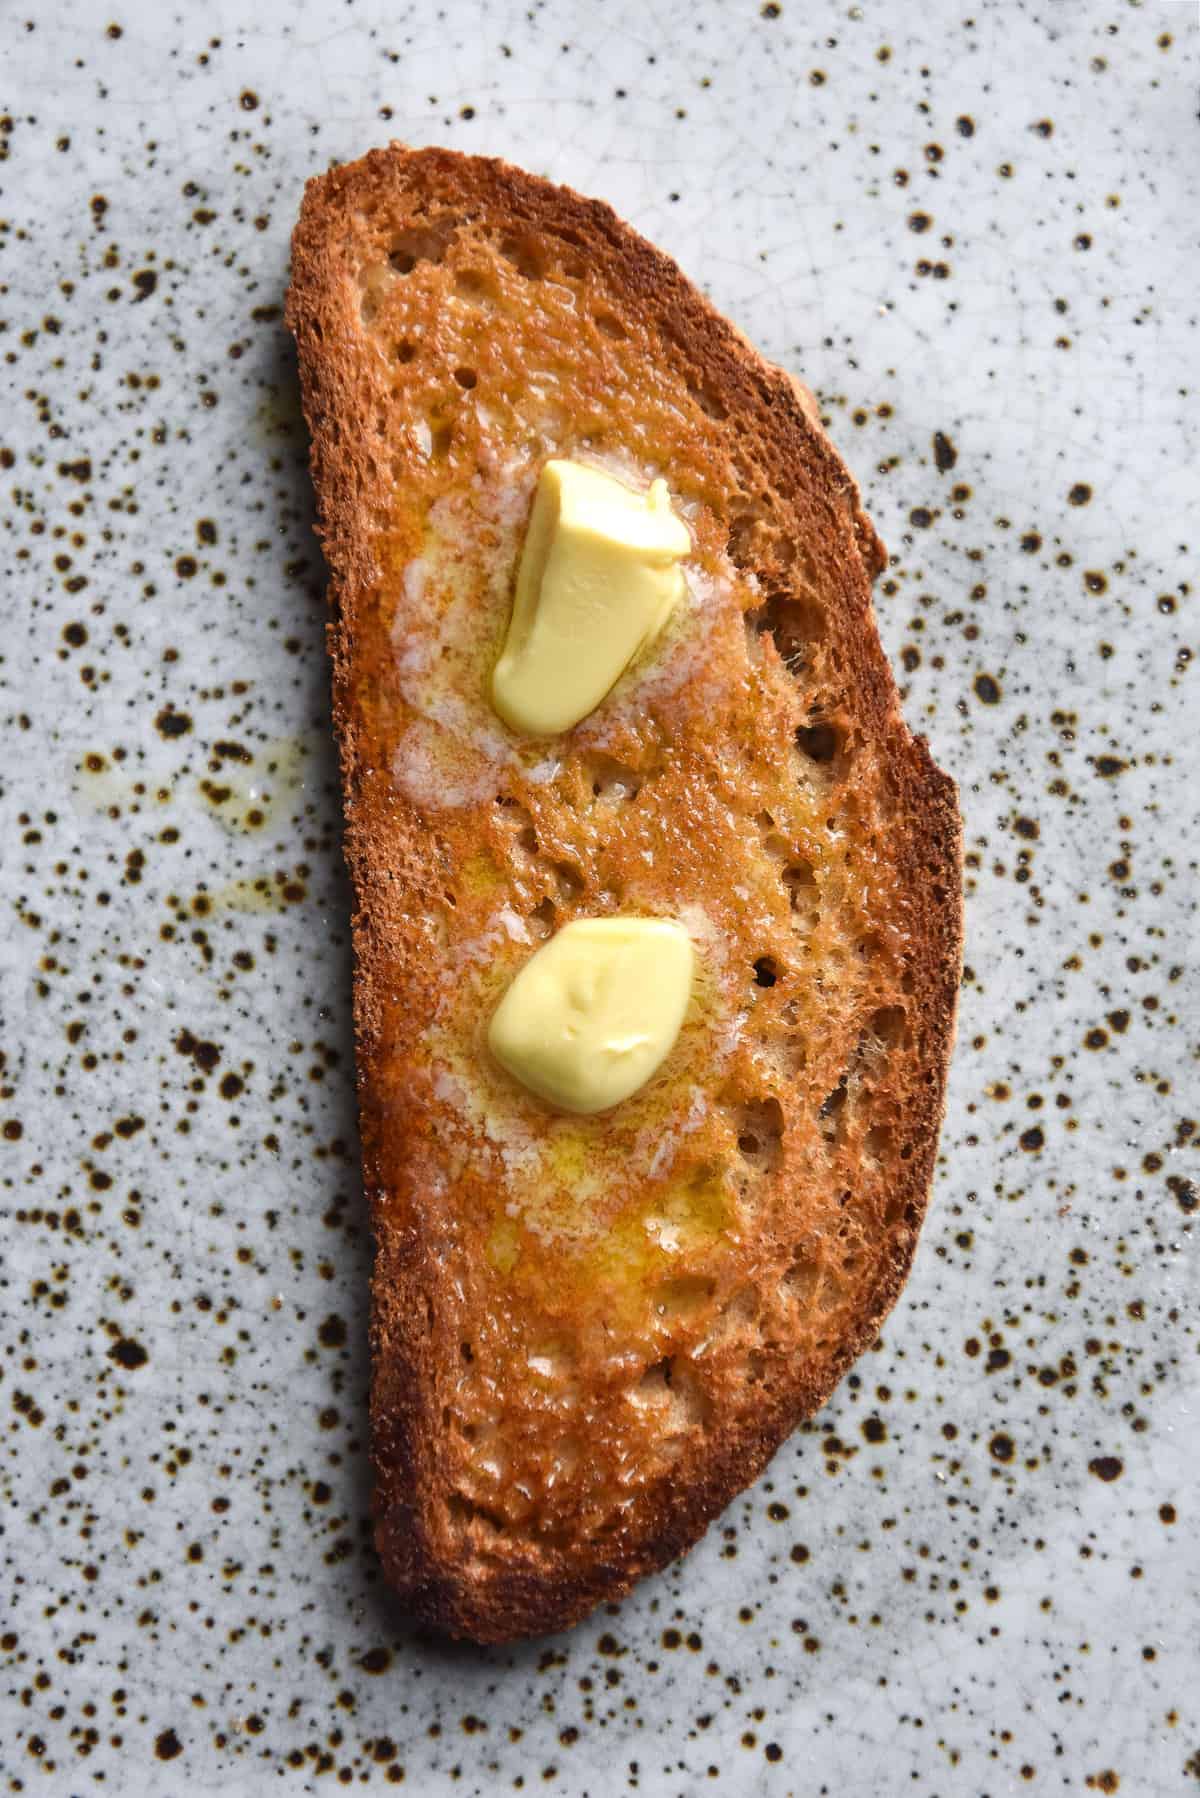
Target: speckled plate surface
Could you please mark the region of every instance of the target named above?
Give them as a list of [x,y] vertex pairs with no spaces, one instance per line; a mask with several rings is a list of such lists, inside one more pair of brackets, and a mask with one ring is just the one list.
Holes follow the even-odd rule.
[[[1179,1794],[1200,1778],[1196,1619],[1197,825],[1196,429],[1200,24],[1190,3],[736,4],[575,4],[120,4],[12,2],[0,18],[3,542],[0,1212],[0,1774],[14,1793],[247,1793],[406,1782],[414,1792],[970,1794],[1079,1791]],[[280,321],[289,232],[305,176],[393,135],[500,153],[604,197],[676,258],[769,354],[813,384],[894,556],[877,602],[910,717],[961,783],[968,854],[968,968],[937,1190],[910,1286],[877,1348],[688,1561],[567,1637],[513,1651],[455,1651],[413,1634],[381,1585],[370,1542],[364,1433],[366,1237],[355,1163],[347,928],[315,545],[293,361]]]

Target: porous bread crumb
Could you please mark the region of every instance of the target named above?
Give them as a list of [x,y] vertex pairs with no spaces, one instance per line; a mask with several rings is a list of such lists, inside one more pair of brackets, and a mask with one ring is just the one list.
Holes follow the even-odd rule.
[[[355,898],[356,1005],[366,1177],[376,1226],[373,1412],[379,1545],[390,1577],[430,1621],[487,1640],[564,1625],[688,1546],[872,1338],[904,1279],[928,1193],[953,1017],[960,930],[958,823],[952,787],[904,727],[870,612],[869,585],[883,554],[848,475],[789,378],[768,367],[665,260],[600,206],[495,162],[393,148],[310,183],[295,243],[289,319],[296,332],[335,613],[331,644]],[[601,458],[638,481],[662,472],[693,536],[687,603],[651,654],[570,737],[530,746],[488,716],[485,682],[502,634],[528,498],[548,454]],[[642,1092],[603,1119],[556,1120],[491,1065],[482,1036],[492,1005],[530,947],[575,916],[627,910],[681,914],[704,945],[694,1005],[672,1057]]]

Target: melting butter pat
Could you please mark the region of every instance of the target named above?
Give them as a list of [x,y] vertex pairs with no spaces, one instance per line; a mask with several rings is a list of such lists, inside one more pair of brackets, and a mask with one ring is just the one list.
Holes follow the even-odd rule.
[[495,711],[513,729],[529,735],[550,735],[570,729],[598,705],[634,658],[658,636],[685,589],[679,563],[692,549],[688,529],[673,511],[665,482],[657,479],[643,495],[605,473],[565,459],[551,459],[542,470],[520,562],[508,634],[491,681]]
[[634,1094],[654,1074],[675,1044],[688,1006],[692,986],[694,953],[688,933],[680,924],[669,919],[621,917],[572,921],[538,949],[513,980],[491,1020],[487,1042],[497,1061],[532,1092],[561,1110],[585,1116],[605,1110]]

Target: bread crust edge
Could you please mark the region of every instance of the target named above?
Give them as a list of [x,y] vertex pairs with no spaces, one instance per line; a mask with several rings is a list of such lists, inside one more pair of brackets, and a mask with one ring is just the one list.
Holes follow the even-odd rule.
[[[320,535],[330,572],[328,641],[333,671],[333,710],[346,804],[346,855],[354,889],[355,1031],[365,1184],[377,1248],[372,1289],[372,1458],[376,1480],[376,1541],[387,1576],[415,1617],[439,1630],[487,1645],[566,1629],[691,1549],[733,1498],[756,1479],[788,1436],[825,1402],[854,1361],[874,1343],[908,1276],[931,1190],[954,1038],[962,951],[962,834],[955,782],[933,762],[927,741],[903,724],[894,679],[879,639],[869,588],[886,563],[886,552],[861,503],[858,487],[823,429],[814,397],[795,377],[771,364],[692,285],[673,262],[626,225],[606,204],[540,179],[504,161],[392,145],[308,180],[294,237],[285,319],[297,342],[305,417],[309,426]],[[927,895],[920,948],[922,1013],[933,1048],[923,1064],[933,1075],[907,1121],[916,1146],[900,1189],[911,1223],[879,1267],[872,1296],[822,1379],[804,1379],[716,1443],[703,1475],[683,1492],[652,1491],[646,1506],[653,1519],[635,1548],[554,1579],[518,1565],[493,1568],[485,1581],[442,1557],[420,1506],[412,1503],[433,1422],[423,1405],[422,1354],[406,1336],[395,1295],[421,1288],[422,1245],[384,1220],[377,1173],[372,1096],[377,1020],[369,973],[373,956],[372,857],[355,824],[371,774],[364,766],[344,685],[343,598],[370,576],[356,507],[336,478],[341,457],[337,416],[341,373],[323,331],[339,216],[358,185],[421,177],[416,164],[444,184],[469,176],[471,189],[489,188],[499,218],[508,210],[524,224],[548,208],[600,231],[628,261],[631,286],[656,292],[733,413],[751,393],[771,415],[774,434],[820,462],[822,475],[843,503],[861,568],[861,605],[849,623],[866,716],[899,776],[905,822],[900,868]]]

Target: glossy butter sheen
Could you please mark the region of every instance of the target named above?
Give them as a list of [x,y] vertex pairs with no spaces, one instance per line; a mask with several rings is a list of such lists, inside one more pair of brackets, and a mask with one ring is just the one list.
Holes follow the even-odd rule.
[[583,1116],[606,1110],[632,1095],[656,1072],[676,1042],[691,996],[695,952],[684,926],[670,919],[624,917],[575,920],[542,945],[515,977],[492,1018],[487,1042],[498,1063],[531,1091],[556,1108]]
[[513,729],[528,735],[551,735],[570,729],[601,702],[626,668],[660,633],[685,589],[679,562],[691,552],[688,528],[673,511],[665,481],[655,480],[646,494],[635,491],[601,470],[563,459],[551,459],[541,473],[518,571],[513,608],[505,643],[492,677],[492,701],[498,715]]

